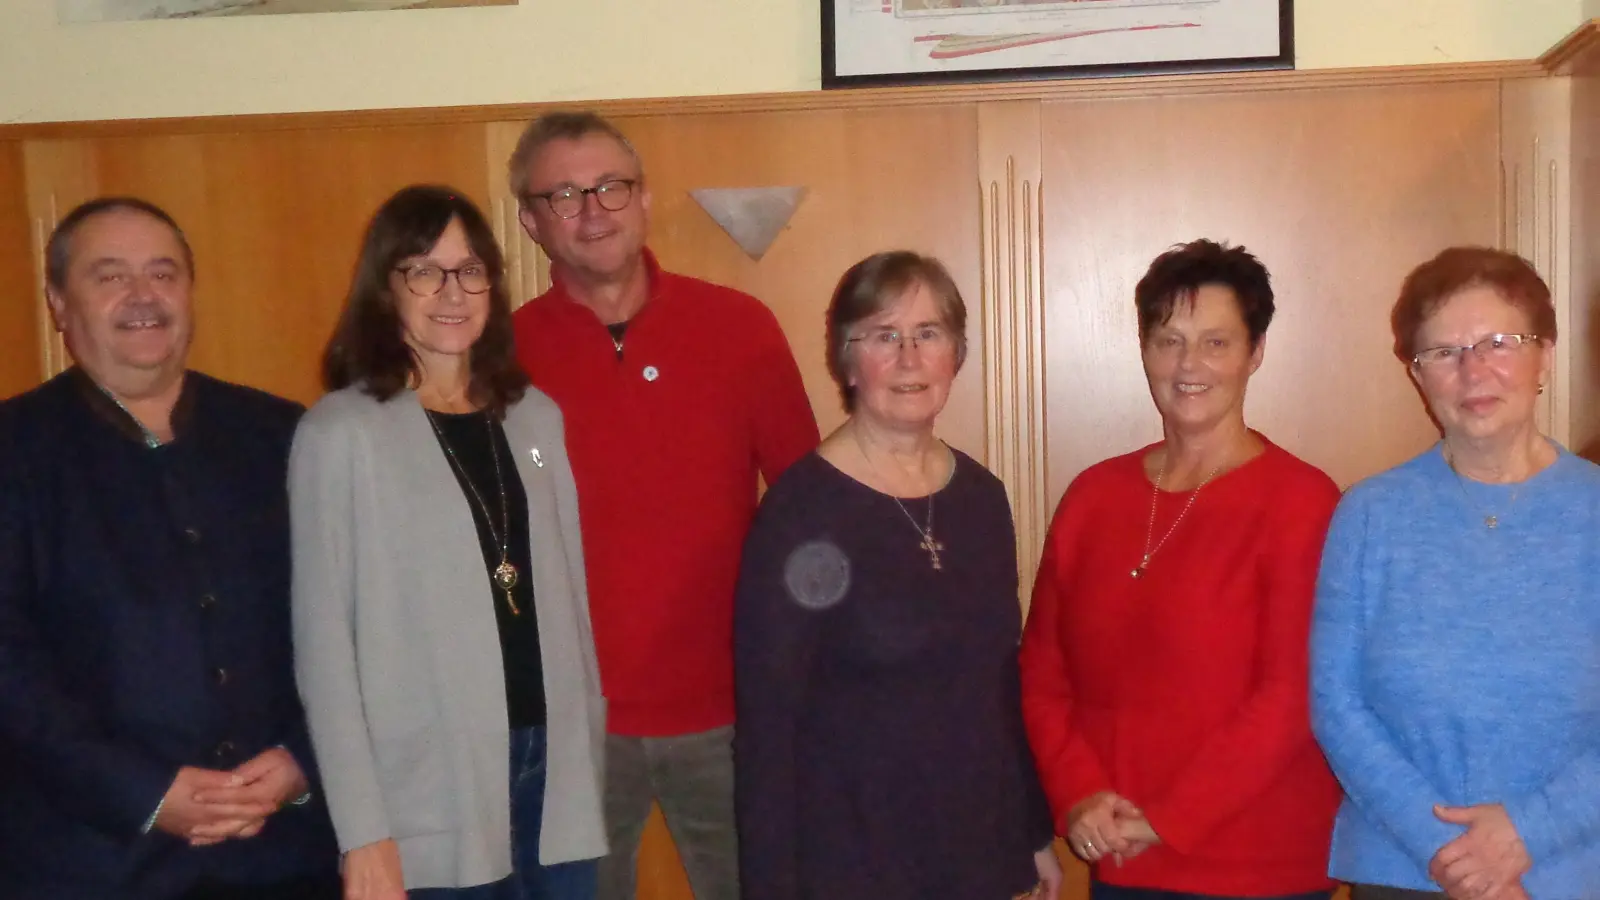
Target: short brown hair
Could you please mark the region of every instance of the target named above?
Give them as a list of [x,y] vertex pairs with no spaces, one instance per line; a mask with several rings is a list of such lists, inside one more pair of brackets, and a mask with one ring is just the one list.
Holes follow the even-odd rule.
[[460,221],[473,254],[485,265],[490,277],[488,319],[483,332],[471,349],[468,399],[497,418],[524,394],[528,381],[515,356],[509,296],[505,283],[503,255],[482,212],[460,192],[445,186],[415,185],[400,189],[379,208],[367,227],[351,286],[339,321],[325,350],[322,363],[324,385],[330,392],[358,383],[365,392],[385,402],[412,385],[421,373],[415,353],[406,342],[390,284],[395,267],[407,258],[430,252],[451,221]]
[[1416,339],[1421,327],[1453,296],[1473,287],[1490,287],[1510,305],[1522,311],[1541,340],[1553,343],[1557,337],[1557,319],[1549,288],[1529,261],[1512,252],[1482,246],[1458,246],[1448,248],[1412,270],[1405,280],[1391,314],[1396,356],[1409,365],[1417,354]]
[[551,143],[560,140],[577,140],[590,135],[603,135],[611,138],[623,147],[642,171],[642,164],[636,150],[620,129],[599,114],[591,111],[562,111],[548,113],[533,120],[524,130],[508,162],[508,181],[511,192],[522,207],[528,207],[530,186],[528,180],[529,165],[538,152]]
[[1175,246],[1155,258],[1134,289],[1141,344],[1148,339],[1152,330],[1168,322],[1178,302],[1192,303],[1195,293],[1206,284],[1227,287],[1234,294],[1240,315],[1246,325],[1252,347],[1258,344],[1266,332],[1275,313],[1275,297],[1268,271],[1260,260],[1243,247],[1206,239],[1200,239]]
[[967,352],[965,328],[967,312],[958,288],[944,265],[935,258],[904,250],[876,253],[851,266],[842,276],[832,296],[826,315],[828,368],[838,387],[845,410],[853,413],[855,408],[855,388],[848,383],[851,370],[848,356],[850,332],[857,324],[884,311],[920,284],[934,294],[942,323],[957,339],[957,372],[964,362]]

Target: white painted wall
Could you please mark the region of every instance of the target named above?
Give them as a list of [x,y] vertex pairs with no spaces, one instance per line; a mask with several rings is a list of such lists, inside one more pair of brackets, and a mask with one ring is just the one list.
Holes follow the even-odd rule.
[[[810,90],[819,84],[819,0],[525,0],[513,7],[299,15],[59,26],[53,0],[5,0],[0,17],[0,123],[278,112]],[[1298,0],[1296,26],[1298,61],[1302,69],[1532,58],[1552,45],[1590,15],[1600,15],[1600,0]]]

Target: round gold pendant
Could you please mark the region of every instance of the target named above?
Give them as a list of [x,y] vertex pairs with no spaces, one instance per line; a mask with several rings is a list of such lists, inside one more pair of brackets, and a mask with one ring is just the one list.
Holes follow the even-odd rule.
[[508,561],[502,561],[493,573],[494,581],[499,588],[509,592],[519,581],[519,573],[515,566]]

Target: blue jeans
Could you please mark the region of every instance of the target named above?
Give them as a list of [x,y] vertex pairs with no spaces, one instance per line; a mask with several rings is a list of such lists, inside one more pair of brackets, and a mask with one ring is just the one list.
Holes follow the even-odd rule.
[[[1226,898],[1208,895],[1143,888],[1134,888],[1110,885],[1097,881],[1091,881],[1090,900],[1236,900],[1236,898]],[[1332,895],[1333,891],[1319,891],[1307,893],[1288,895],[1275,898],[1248,898],[1248,900],[1328,900]]]
[[594,900],[597,881],[596,860],[586,860],[543,866],[538,862],[538,854],[546,776],[546,731],[542,726],[511,731],[510,758],[513,875],[499,882],[462,888],[435,888],[407,891],[409,900]]

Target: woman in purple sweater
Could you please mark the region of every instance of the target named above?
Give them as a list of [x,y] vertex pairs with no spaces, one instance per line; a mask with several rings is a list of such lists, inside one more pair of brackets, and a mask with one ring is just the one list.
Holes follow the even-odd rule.
[[950,276],[938,262],[906,251],[871,256],[845,273],[828,312],[829,360],[851,418],[812,454],[795,463],[766,495],[746,547],[736,603],[736,788],[743,896],[751,900],[1001,900],[1028,893],[1053,900],[1062,876],[1052,849],[1052,827],[1022,726],[1017,651],[1021,626],[1014,533],[1005,490],[992,473],[934,436],[934,424],[965,354],[965,309]]

